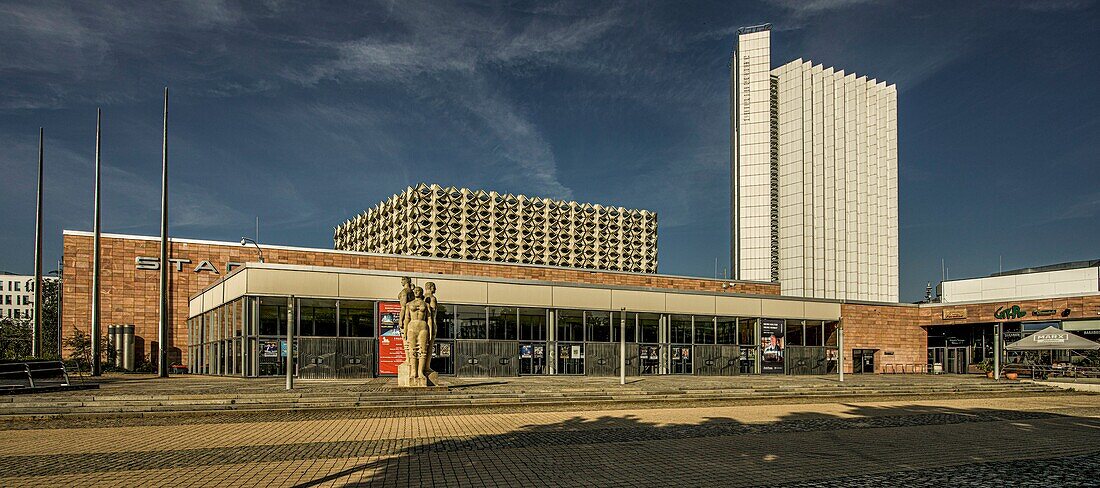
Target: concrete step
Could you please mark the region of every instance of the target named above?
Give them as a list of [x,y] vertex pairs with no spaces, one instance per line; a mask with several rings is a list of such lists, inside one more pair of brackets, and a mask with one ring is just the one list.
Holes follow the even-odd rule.
[[[709,400],[743,400],[760,399],[892,396],[930,396],[928,389],[863,389],[857,390],[746,393],[741,395],[621,395],[617,394],[599,395],[504,397],[489,396],[469,398],[440,397],[411,399],[377,398],[367,400],[352,398],[331,398],[321,401],[297,398],[278,401],[240,401],[223,399],[200,402],[182,400],[153,402],[134,401],[102,402],[45,402],[9,404],[0,408],[0,419],[31,415],[178,412],[194,412],[232,410],[240,411],[255,410],[267,411],[366,408],[392,408],[396,406],[458,407],[502,405],[555,405],[616,402],[623,403],[674,402]],[[983,391],[984,395],[1017,394],[1023,392],[1034,394],[1063,394],[1062,390],[1045,387],[1030,387]]]

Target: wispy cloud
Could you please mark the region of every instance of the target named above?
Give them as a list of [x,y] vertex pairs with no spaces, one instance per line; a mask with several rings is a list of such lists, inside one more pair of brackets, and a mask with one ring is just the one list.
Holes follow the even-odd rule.
[[320,63],[285,73],[292,80],[309,86],[327,80],[343,82],[401,82],[416,96],[436,96],[441,78],[450,87],[445,97],[479,121],[478,138],[492,149],[491,154],[497,161],[485,161],[500,170],[502,182],[521,189],[559,198],[571,198],[574,192],[560,181],[553,150],[535,123],[504,94],[492,88],[485,73],[501,69],[515,69],[526,64],[545,65],[562,61],[564,56],[593,42],[616,24],[616,9],[593,12],[568,13],[570,8],[557,9],[558,15],[526,16],[506,21],[498,15],[481,15],[448,3],[428,2],[406,2],[389,9],[387,21],[401,26],[398,34],[377,35],[336,42],[309,40],[314,46],[329,51]]

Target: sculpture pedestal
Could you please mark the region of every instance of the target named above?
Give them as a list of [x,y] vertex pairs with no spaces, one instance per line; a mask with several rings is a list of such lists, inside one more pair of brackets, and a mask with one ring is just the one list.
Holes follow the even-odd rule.
[[437,383],[438,373],[430,372],[427,377],[413,377],[413,373],[414,369],[412,365],[407,363],[402,363],[398,368],[398,387],[421,388],[436,386],[439,384]]

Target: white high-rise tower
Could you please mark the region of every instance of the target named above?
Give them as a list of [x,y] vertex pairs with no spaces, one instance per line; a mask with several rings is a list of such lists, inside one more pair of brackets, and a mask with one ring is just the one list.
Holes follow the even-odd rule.
[[734,279],[780,281],[782,294],[794,296],[896,302],[898,298],[898,226],[897,99],[896,86],[799,59],[771,70],[770,66],[770,25],[740,28],[731,67],[731,177],[731,258]]

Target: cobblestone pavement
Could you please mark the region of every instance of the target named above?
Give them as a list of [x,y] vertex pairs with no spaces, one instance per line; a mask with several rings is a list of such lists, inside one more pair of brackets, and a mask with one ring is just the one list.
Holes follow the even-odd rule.
[[181,417],[178,423],[71,428],[68,424],[46,422],[37,429],[0,430],[0,486],[227,486],[481,486],[777,486],[999,486],[1029,483],[1035,486],[1095,486],[1100,466],[1100,397],[1086,394],[1042,397],[875,402],[657,408],[632,410],[464,413],[359,419],[334,412],[324,419],[289,417],[274,421],[192,423]]

